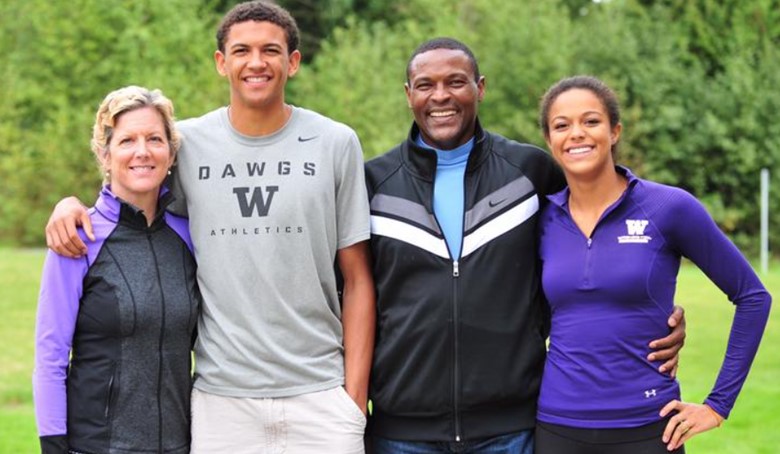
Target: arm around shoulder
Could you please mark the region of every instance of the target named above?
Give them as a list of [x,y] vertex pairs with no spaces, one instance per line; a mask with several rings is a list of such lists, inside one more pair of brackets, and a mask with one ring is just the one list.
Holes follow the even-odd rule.
[[47,246],[56,253],[68,257],[81,257],[87,253],[87,248],[84,242],[77,233],[77,227],[82,226],[87,237],[91,240],[95,240],[91,222],[86,208],[77,197],[68,197],[57,203],[47,223],[45,230]]

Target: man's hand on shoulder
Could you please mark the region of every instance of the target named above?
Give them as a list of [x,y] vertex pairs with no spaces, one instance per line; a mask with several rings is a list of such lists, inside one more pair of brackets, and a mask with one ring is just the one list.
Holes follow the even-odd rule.
[[87,209],[76,197],[67,197],[56,204],[45,228],[47,246],[56,253],[68,257],[76,258],[87,254],[87,247],[78,234],[77,227],[82,226],[88,238],[93,241],[95,239]]

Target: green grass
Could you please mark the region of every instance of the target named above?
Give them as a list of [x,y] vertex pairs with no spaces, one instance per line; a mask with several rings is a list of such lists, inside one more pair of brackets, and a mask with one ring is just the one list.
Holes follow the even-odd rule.
[[[780,332],[778,328],[780,313],[776,306],[772,312],[758,353],[743,389],[729,418],[722,427],[698,436],[687,443],[686,451],[690,453],[776,453],[780,444],[780,433],[773,429],[780,421],[780,414],[776,410],[780,397],[780,386],[776,383],[780,372],[780,352],[774,348],[780,344]],[[687,266],[680,275],[676,301],[686,308],[687,328],[687,340],[682,356],[679,374],[684,399],[690,401],[702,401],[711,390],[724,355],[734,309],[718,289],[695,267]],[[774,298],[780,297],[780,265],[774,263],[768,274],[760,276]]]
[[1,248],[0,253],[0,346],[0,429],[0,453],[29,453],[40,452],[35,428],[31,390],[31,378],[33,359],[33,349],[34,323],[39,281],[44,254],[43,250],[28,250]]
[[[44,254],[43,250],[27,250],[0,248],[0,343],[4,347],[0,351],[0,453],[32,453],[39,450],[34,422],[30,384],[33,356],[33,342],[34,320],[39,278]],[[780,352],[772,347],[780,344],[780,314],[777,309],[772,313],[762,345],[752,370],[730,419],[721,428],[698,436],[686,444],[687,452],[695,454],[712,453],[775,453],[780,445],[780,432],[773,429],[780,426],[780,412],[774,411],[780,399],[780,387],[775,383],[780,375]],[[724,353],[734,308],[719,291],[694,267],[686,265],[680,273],[677,302],[685,307],[688,326],[688,335],[679,373],[685,400],[702,401],[713,384]],[[768,275],[761,277],[773,295],[780,295],[780,265],[775,264]]]

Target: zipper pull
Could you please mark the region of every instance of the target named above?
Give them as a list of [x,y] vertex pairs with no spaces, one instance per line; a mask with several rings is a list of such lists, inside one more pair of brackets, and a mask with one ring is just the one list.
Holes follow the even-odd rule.
[[589,250],[592,244],[592,238],[588,238],[587,241],[587,246]]
[[456,259],[456,261],[453,261],[453,277],[459,277],[459,263]]

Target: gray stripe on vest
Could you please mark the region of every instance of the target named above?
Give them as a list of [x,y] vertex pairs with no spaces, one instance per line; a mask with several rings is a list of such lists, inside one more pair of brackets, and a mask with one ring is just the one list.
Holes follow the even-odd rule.
[[379,212],[388,215],[394,216],[414,223],[435,233],[440,235],[441,232],[433,215],[427,212],[424,206],[399,197],[391,196],[382,194],[378,194],[370,201],[370,208],[372,212]]
[[490,218],[525,199],[534,192],[534,187],[531,181],[527,177],[523,176],[500,188],[483,198],[465,213],[464,226],[464,231],[468,232],[480,225],[484,221]]

